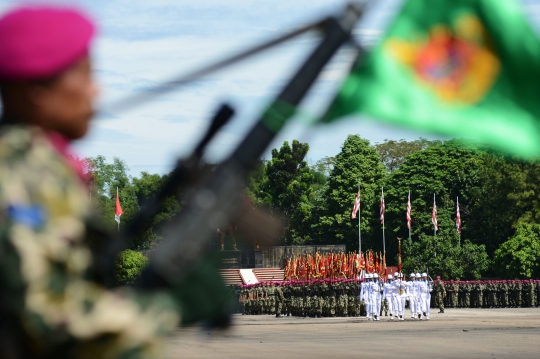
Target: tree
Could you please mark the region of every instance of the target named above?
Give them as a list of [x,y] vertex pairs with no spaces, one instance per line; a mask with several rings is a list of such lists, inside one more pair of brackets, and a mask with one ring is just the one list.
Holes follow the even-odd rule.
[[459,197],[462,212],[463,234],[463,239],[479,244],[469,231],[468,216],[468,208],[473,207],[477,199],[475,190],[480,186],[478,175],[482,162],[477,153],[474,149],[457,140],[452,140],[415,153],[409,156],[399,169],[391,173],[387,181],[385,194],[386,196],[387,258],[395,259],[397,252],[397,237],[408,238],[408,231],[406,219],[407,195],[411,192],[412,224],[411,233],[413,241],[419,240],[420,234],[433,235],[433,225],[431,221],[434,193],[436,196],[436,201],[439,214],[439,226],[441,230],[454,227],[456,197]]
[[480,186],[471,189],[471,195],[475,200],[466,208],[468,225],[467,233],[475,243],[485,244],[489,255],[493,255],[500,245],[513,236],[517,227],[521,223],[538,223],[540,219],[540,183],[538,179],[540,175],[540,163],[521,159],[503,154],[490,148],[482,148],[478,178]]
[[461,243],[457,232],[447,228],[438,232],[437,236],[422,234],[421,233],[418,240],[409,245],[407,241],[404,242],[404,250],[403,267],[406,273],[413,272],[421,272],[428,271],[432,276],[439,275],[444,279],[477,279],[481,278],[482,274],[489,266],[489,259],[487,254],[483,245],[476,245],[467,240]]
[[[373,227],[377,222],[377,217],[373,215],[374,207],[378,201],[381,185],[385,177],[385,169],[375,148],[371,147],[369,141],[357,135],[349,135],[343,145],[340,152],[335,158],[332,171],[329,178],[325,194],[324,207],[320,208],[318,214],[314,217],[313,230],[317,237],[315,242],[322,243],[346,244],[350,251],[358,248],[358,220],[351,220],[351,214],[359,182],[361,186],[362,194],[361,210],[363,214],[361,218],[363,250],[375,246]],[[382,249],[382,245],[373,248],[378,250]]]
[[274,214],[282,219],[284,226],[283,241],[288,244],[303,244],[308,239],[307,234],[310,225],[311,209],[310,199],[312,191],[311,185],[314,179],[305,159],[309,149],[308,144],[293,140],[291,147],[286,140],[280,149],[272,149],[272,159],[266,164],[266,177],[261,187],[261,202],[269,206]]
[[135,283],[140,276],[143,270],[148,264],[149,260],[142,253],[133,251],[128,249],[120,253],[116,261],[116,277],[117,283],[122,284],[131,284]]
[[521,223],[518,227],[514,236],[500,246],[495,252],[494,263],[498,273],[503,278],[509,278],[513,279],[524,278],[538,278],[540,275],[540,224]]
[[438,140],[431,141],[424,138],[421,138],[414,141],[407,141],[403,139],[398,141],[385,139],[383,143],[374,145],[380,155],[381,159],[387,170],[390,173],[398,169],[406,160],[408,156],[419,151],[421,151],[431,146],[442,144],[442,141]]
[[123,160],[115,157],[112,163],[108,163],[104,156],[96,156],[98,157],[85,159],[87,175],[90,179],[90,190],[92,197],[98,209],[103,224],[111,230],[115,228],[117,224],[114,220],[116,194],[118,189],[119,196],[123,210],[122,221],[126,223],[133,217],[138,209],[137,198],[131,183],[131,179],[128,174],[129,168]]

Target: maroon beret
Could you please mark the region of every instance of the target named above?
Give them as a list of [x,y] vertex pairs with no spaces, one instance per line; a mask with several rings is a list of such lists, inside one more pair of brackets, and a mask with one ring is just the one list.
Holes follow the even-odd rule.
[[46,78],[58,74],[73,64],[88,53],[90,42],[95,32],[95,28],[92,22],[80,12],[73,9],[57,7],[20,7],[5,14],[0,20],[0,77],[6,79],[21,80]]

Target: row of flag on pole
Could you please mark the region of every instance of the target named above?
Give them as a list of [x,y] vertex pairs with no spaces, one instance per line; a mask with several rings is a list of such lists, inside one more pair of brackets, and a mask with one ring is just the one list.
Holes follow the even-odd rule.
[[[359,187],[356,197],[351,216],[352,219],[355,219],[360,210],[361,198],[361,191]],[[408,229],[411,229],[412,223],[412,208],[411,203],[410,190],[409,192],[407,202],[406,220]],[[437,232],[439,228],[438,226],[436,200],[434,193],[432,215],[432,223],[434,227],[434,231]],[[459,204],[459,198],[457,198],[456,207],[456,229],[459,234],[461,234],[462,225],[461,220]],[[385,208],[384,192],[381,188],[380,213],[380,223],[384,225],[384,217],[386,206]]]

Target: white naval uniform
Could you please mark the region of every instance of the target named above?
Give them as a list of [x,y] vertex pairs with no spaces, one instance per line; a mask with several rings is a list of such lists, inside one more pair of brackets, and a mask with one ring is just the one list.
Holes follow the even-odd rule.
[[364,300],[366,311],[366,316],[367,318],[371,318],[371,306],[369,292],[369,288],[370,282],[365,282],[364,280],[361,284],[360,299],[361,301]]
[[419,283],[418,287],[419,291],[419,302],[418,300],[419,305],[418,309],[419,309],[417,314],[421,314],[426,313],[427,309],[426,308],[427,299],[429,291],[428,284],[426,280],[421,280],[417,283]]
[[381,303],[381,299],[380,286],[378,280],[371,282],[369,288],[369,293],[371,308],[371,312],[374,318],[376,315],[377,317],[380,315]]
[[404,314],[405,303],[407,295],[407,283],[401,279],[395,281],[396,290],[397,294],[396,295],[396,299],[398,315],[403,316]]
[[388,309],[390,313],[391,318],[393,317],[394,313],[394,300],[393,293],[395,292],[395,288],[392,282],[385,282],[383,286],[383,293],[382,298],[383,302],[386,298],[388,305]]

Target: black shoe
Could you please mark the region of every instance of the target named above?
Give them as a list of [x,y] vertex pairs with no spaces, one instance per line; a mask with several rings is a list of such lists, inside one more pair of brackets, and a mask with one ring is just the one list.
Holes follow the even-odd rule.
[[439,314],[444,313],[444,310],[441,310],[438,312]]
[[280,314],[276,314],[276,318],[281,318],[281,315]]

